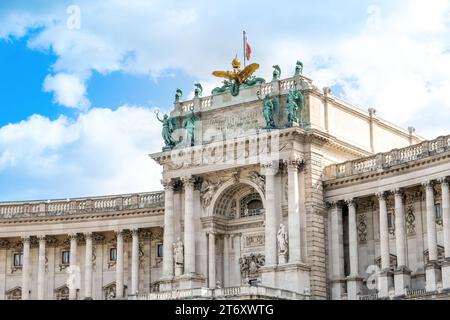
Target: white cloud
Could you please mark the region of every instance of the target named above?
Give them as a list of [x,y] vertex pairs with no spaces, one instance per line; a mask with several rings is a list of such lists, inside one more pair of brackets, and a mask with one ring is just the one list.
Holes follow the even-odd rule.
[[54,76],[49,75],[45,78],[43,86],[45,92],[54,92],[54,102],[60,105],[65,106],[70,108],[74,108],[84,110],[90,107],[90,102],[86,95],[86,88],[84,82],[78,77],[74,75],[63,73],[59,73]]
[[0,183],[1,192],[0,200],[65,197],[140,192],[161,189],[160,182],[161,167],[148,157],[148,153],[161,150],[162,140],[160,136],[161,125],[156,119],[152,110],[140,107],[123,106],[114,111],[107,109],[92,109],[72,121],[63,116],[53,121],[41,116],[33,116],[19,123],[8,125],[0,128],[0,175],[14,174],[14,179],[4,186]]

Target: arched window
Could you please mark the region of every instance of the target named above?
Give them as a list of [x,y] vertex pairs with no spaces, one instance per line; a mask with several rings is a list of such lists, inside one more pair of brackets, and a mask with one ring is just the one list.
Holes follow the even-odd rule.
[[262,214],[263,204],[261,199],[258,193],[253,193],[249,195],[248,195],[241,199],[240,204],[240,216],[241,218],[246,217],[257,216]]

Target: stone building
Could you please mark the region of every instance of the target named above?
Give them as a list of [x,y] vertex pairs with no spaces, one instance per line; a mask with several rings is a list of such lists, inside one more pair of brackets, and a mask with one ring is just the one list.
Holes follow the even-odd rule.
[[201,86],[197,86],[193,100],[181,101],[182,93],[178,90],[172,112],[163,119],[165,148],[149,156],[161,165],[163,192],[59,200],[0,203],[0,299],[245,299],[249,298],[308,299],[446,298],[450,283],[450,198],[448,180],[450,173],[450,135],[426,142],[411,128],[405,130],[378,117],[374,109],[364,111],[333,96],[329,88],[320,89],[297,69],[293,77],[281,80],[275,75],[270,83],[252,78],[246,82],[229,84],[215,89],[213,95],[202,97]]

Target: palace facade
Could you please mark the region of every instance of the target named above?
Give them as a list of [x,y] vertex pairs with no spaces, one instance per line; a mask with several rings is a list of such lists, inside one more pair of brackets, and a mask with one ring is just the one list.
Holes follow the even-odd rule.
[[201,86],[197,86],[194,99],[181,102],[182,93],[178,91],[172,112],[163,119],[163,135],[166,145],[161,152],[150,154],[151,158],[162,166],[162,192],[58,200],[0,203],[0,299],[296,299],[445,299],[450,288],[450,135],[426,142],[411,128],[405,130],[378,117],[374,109],[362,110],[335,97],[329,88],[319,89],[296,69],[295,76],[280,81],[278,72],[270,82],[258,81],[233,88],[216,88],[214,95],[202,97]]

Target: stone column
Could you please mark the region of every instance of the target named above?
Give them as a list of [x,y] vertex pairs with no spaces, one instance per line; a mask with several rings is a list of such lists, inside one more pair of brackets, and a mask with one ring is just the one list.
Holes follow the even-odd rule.
[[40,236],[39,238],[38,236],[39,244],[38,264],[37,295],[37,299],[40,300],[44,300],[45,298],[45,259],[46,245],[46,241],[45,236]]
[[353,198],[346,201],[348,208],[348,222],[349,244],[350,271],[350,275],[347,278],[347,293],[348,300],[357,300],[360,293],[361,295],[362,281],[363,280],[359,275],[359,265],[358,242],[357,225],[356,208],[356,204]]
[[442,266],[442,279],[443,289],[450,292],[450,205],[449,182],[445,177],[440,180],[441,184],[442,198],[443,222],[443,228],[445,256],[445,260]]
[[437,282],[440,281],[440,272],[438,264],[437,243],[436,216],[435,218],[434,188],[434,184],[430,181],[423,183],[425,189],[426,197],[426,210],[427,232],[427,239],[429,258],[429,263],[425,266],[426,272],[426,292],[435,292],[437,289]]
[[236,282],[232,285],[241,286],[242,282],[241,278],[240,265],[239,259],[241,258],[241,234],[236,234],[233,239],[234,243],[234,259],[233,266],[234,266],[233,270],[235,281]]
[[132,264],[131,285],[131,294],[135,295],[136,294],[138,293],[139,289],[139,234],[138,229],[134,229],[133,231],[132,229]]
[[23,259],[22,264],[23,262],[22,269],[22,300],[29,300],[30,298],[30,286],[29,288],[30,282],[30,237],[24,237],[23,240]]
[[75,233],[69,235],[70,243],[70,272],[71,272],[73,276],[73,280],[74,280],[72,284],[69,288],[69,299],[72,300],[76,300],[77,298],[77,290],[79,289],[77,285],[79,274],[79,267],[77,264],[77,234]]
[[405,219],[403,201],[403,194],[401,190],[395,188],[394,192],[395,204],[395,229],[396,241],[397,263],[397,268],[394,273],[394,278],[395,296],[402,296],[406,295],[407,288],[410,288],[410,280],[411,272],[408,267],[406,252],[406,242],[405,223]]
[[301,263],[301,235],[300,231],[301,227],[300,210],[299,192],[298,173],[299,165],[297,161],[290,161],[287,163],[288,177],[288,210],[289,252],[288,250],[289,258],[289,263],[294,264]]
[[168,280],[172,280],[174,273],[174,254],[173,249],[175,228],[174,223],[174,189],[173,181],[168,180],[163,181],[165,192],[165,200],[164,223],[163,256],[163,275],[162,279]]
[[389,290],[393,283],[392,278],[392,273],[390,267],[390,258],[389,237],[388,220],[386,198],[386,194],[383,192],[377,194],[379,202],[379,218],[380,240],[381,269],[378,281],[378,293],[379,297],[389,297]]
[[184,186],[185,192],[185,204],[184,211],[185,209],[184,222],[184,254],[185,258],[184,275],[192,275],[196,274],[196,268],[195,235],[195,227],[194,204],[194,180],[191,176],[183,179]]
[[265,184],[266,204],[265,217],[265,264],[269,267],[273,267],[277,265],[277,232],[278,228],[277,223],[277,214],[275,202],[275,180],[274,178],[277,171],[274,165],[266,165],[265,168],[265,175],[266,179]]
[[117,252],[116,271],[116,299],[123,299],[124,283],[124,254],[123,249],[124,245],[123,236],[123,230],[118,230],[120,231],[116,232],[117,240],[116,248]]
[[230,258],[229,252],[230,242],[230,236],[228,235],[224,235],[223,261],[223,287],[229,287],[230,285],[230,267],[229,269],[230,262],[229,258]]
[[213,290],[216,286],[216,252],[215,237],[215,233],[213,232],[209,232],[208,236],[209,250],[208,255],[209,255],[208,259],[209,271],[208,270],[209,276],[209,288]]
[[332,285],[331,291],[332,299],[335,300],[341,300],[344,293],[345,293],[344,266],[343,259],[344,255],[343,248],[343,236],[342,213],[342,209],[341,204],[334,202],[330,204],[331,228],[331,247],[332,269],[332,277],[331,281]]
[[93,281],[92,283],[93,275],[93,265],[92,261],[93,257],[93,244],[92,233],[86,233],[85,236],[86,243],[85,250],[85,291],[84,298],[85,300],[92,299],[92,291]]

